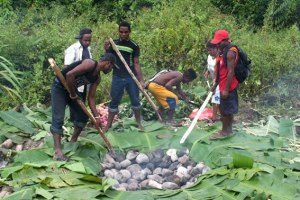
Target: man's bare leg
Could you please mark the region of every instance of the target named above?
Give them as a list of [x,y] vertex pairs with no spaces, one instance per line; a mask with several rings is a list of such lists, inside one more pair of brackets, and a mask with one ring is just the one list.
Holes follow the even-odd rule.
[[144,130],[144,128],[141,123],[141,114],[140,109],[135,109],[133,110],[136,121],[138,125],[138,127],[140,130]]
[[117,112],[113,112],[109,111],[108,114],[108,119],[107,124],[103,130],[104,133],[107,132],[110,127],[111,129],[112,124],[116,114],[117,114]]
[[54,160],[63,161],[68,161],[69,158],[63,154],[61,146],[61,137],[63,137],[59,134],[54,133],[53,135],[54,143],[55,152],[53,158]]
[[72,137],[70,141],[71,143],[75,143],[77,140],[79,136],[82,131],[82,128],[76,126],[75,125],[74,130]]

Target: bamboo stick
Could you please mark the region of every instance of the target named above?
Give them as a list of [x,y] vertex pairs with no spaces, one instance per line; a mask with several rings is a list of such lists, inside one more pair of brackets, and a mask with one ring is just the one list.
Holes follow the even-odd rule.
[[122,62],[126,68],[128,72],[135,82],[140,90],[146,98],[148,102],[149,102],[155,111],[159,119],[159,121],[162,121],[162,119],[158,111],[158,109],[157,107],[151,99],[149,95],[146,93],[144,89],[139,82],[131,70],[123,57],[121,53],[114,42],[112,38],[109,38],[110,43],[112,46],[112,47],[119,57]]

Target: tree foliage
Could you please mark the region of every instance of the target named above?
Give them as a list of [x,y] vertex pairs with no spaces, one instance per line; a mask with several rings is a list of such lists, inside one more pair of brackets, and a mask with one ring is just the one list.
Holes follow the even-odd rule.
[[[99,59],[103,53],[103,43],[108,37],[117,38],[117,23],[124,19],[132,23],[132,39],[141,46],[141,66],[145,78],[151,77],[155,72],[163,68],[182,70],[189,67],[193,67],[199,72],[201,81],[206,64],[207,52],[205,46],[206,42],[211,39],[215,30],[223,28],[228,30],[234,43],[245,49],[252,59],[254,64],[252,75],[242,87],[243,95],[256,94],[263,92],[263,88],[273,82],[287,71],[291,72],[299,66],[296,53],[299,52],[299,28],[297,24],[297,11],[299,4],[297,0],[286,1],[282,0],[244,1],[223,1],[213,0],[195,1],[191,0],[183,1],[177,0],[173,1],[143,0],[134,1],[126,0],[101,1],[97,0],[73,0],[63,1],[59,0],[51,1],[32,0],[20,1],[2,0],[0,23],[1,32],[0,38],[5,47],[0,49],[0,55],[10,60],[14,64],[11,68],[22,72],[20,83],[23,89],[19,92],[23,101],[32,104],[49,102],[49,96],[50,86],[54,76],[46,60],[50,57],[54,57],[58,65],[62,66],[65,49],[75,42],[74,38],[82,27],[90,27],[93,31],[93,37],[91,46],[94,59]],[[97,94],[98,99],[107,100],[109,96],[110,76],[104,76]],[[268,77],[272,73],[272,79]]]

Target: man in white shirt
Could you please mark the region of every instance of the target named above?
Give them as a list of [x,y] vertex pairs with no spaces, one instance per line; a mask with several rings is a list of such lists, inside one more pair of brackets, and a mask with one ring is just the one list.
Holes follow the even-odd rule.
[[92,30],[88,28],[85,28],[80,30],[79,35],[74,38],[79,40],[77,42],[73,44],[65,50],[64,65],[66,66],[78,61],[86,59],[92,59],[91,51],[89,46],[90,46],[92,35]]
[[[207,70],[204,75],[207,80],[210,76],[210,79],[214,82],[215,82],[217,78],[216,75],[215,70],[218,54],[218,50],[217,46],[208,42],[207,45],[207,50],[209,54],[207,60]],[[220,95],[219,86],[217,86],[217,87],[213,96],[212,96],[213,110],[212,122],[214,122],[219,119],[218,118],[217,116],[219,109],[220,99]]]

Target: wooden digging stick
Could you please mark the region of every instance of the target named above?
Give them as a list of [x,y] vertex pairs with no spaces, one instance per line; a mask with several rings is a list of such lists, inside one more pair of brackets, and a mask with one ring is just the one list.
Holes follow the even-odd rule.
[[159,114],[157,106],[154,103],[151,99],[149,95],[146,93],[144,89],[139,82],[135,76],[132,72],[122,55],[121,53],[114,42],[112,38],[109,38],[110,44],[111,42],[112,47],[118,55],[120,59],[126,68],[128,72],[135,82],[139,88],[140,90],[146,98],[151,105],[155,111],[160,121],[162,122],[162,119],[160,114]]
[[[96,121],[94,117],[87,109],[85,105],[81,99],[79,98],[75,100],[77,101],[77,102],[86,115],[87,115],[95,126],[100,135],[106,144],[107,148],[108,146],[109,151],[113,153],[114,155],[114,151],[110,143],[100,127],[97,127],[96,125]],[[60,81],[69,93],[69,89],[66,82],[65,78],[61,72],[60,68],[56,65],[56,63],[53,58],[49,58],[48,60],[50,64],[56,75]]]
[[204,102],[200,108],[197,112],[197,113],[188,129],[183,136],[180,141],[180,144],[184,143],[187,138],[192,131],[198,120],[198,119],[204,110],[204,109],[209,101],[213,93],[214,92],[209,92],[209,93]]

